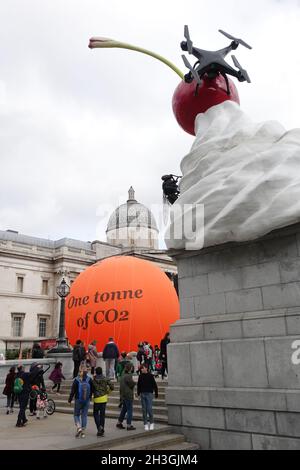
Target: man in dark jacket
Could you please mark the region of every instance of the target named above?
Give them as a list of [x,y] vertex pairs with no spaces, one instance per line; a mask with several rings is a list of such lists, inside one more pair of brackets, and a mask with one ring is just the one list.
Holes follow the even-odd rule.
[[155,392],[155,397],[158,398],[158,390],[156,382],[153,375],[149,371],[148,366],[149,365],[145,364],[141,366],[141,372],[138,379],[137,390],[137,395],[141,396],[141,400],[145,430],[154,430],[154,424],[152,407],[153,397],[153,392]]
[[124,373],[120,381],[120,397],[122,404],[122,408],[117,422],[116,427],[120,429],[126,429],[122,422],[127,414],[127,429],[128,431],[137,429],[132,425],[133,404],[134,394],[134,388],[136,384],[133,379],[133,375],[132,372],[133,368],[132,364],[126,364],[124,369]]
[[73,378],[76,378],[78,374],[81,362],[85,359],[86,353],[84,346],[81,340],[77,340],[75,345],[73,349],[72,357],[74,365],[73,376]]
[[168,374],[167,352],[167,347],[170,342],[170,334],[171,333],[167,332],[164,337],[161,341],[160,346],[160,358],[162,365],[161,371],[162,379],[163,381],[165,373],[166,370]]
[[106,377],[110,379],[113,379],[115,375],[115,363],[118,358],[120,354],[117,346],[114,342],[112,337],[110,337],[107,344],[105,346],[103,350],[103,360],[105,361],[106,369]]

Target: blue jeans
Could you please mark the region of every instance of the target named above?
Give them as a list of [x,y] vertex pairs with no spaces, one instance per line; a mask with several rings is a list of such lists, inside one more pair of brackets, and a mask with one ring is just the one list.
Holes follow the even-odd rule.
[[74,417],[75,425],[77,426],[85,429],[87,425],[87,417],[89,408],[90,400],[84,403],[80,403],[79,399],[75,399],[74,413]]
[[106,377],[110,379],[113,379],[115,375],[115,364],[116,360],[114,359],[105,359],[106,373]]
[[153,414],[152,407],[153,397],[153,393],[148,392],[150,393],[141,393],[141,400],[143,415],[144,424],[146,425],[148,421],[153,424]]
[[127,426],[130,426],[132,421],[133,407],[133,400],[127,399],[123,400],[122,408],[118,419],[118,420],[121,424],[122,423],[124,419],[126,414],[127,414],[127,420],[126,418],[127,424]]

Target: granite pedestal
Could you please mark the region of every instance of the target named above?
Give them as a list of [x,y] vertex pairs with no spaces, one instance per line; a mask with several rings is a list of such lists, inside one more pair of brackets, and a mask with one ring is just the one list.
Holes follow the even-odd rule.
[[203,449],[300,449],[300,362],[299,358],[300,338],[300,223],[273,232],[253,242],[228,244],[204,249],[197,252],[179,251],[170,253],[178,262],[180,305],[181,309],[180,318],[171,328],[171,342],[168,347],[169,385],[166,396],[168,405],[169,423],[193,442],[198,442]]

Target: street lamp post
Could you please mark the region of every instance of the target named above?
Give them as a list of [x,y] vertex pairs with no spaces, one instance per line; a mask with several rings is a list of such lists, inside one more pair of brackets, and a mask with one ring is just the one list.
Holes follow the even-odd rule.
[[70,287],[66,282],[64,278],[63,278],[60,284],[56,289],[57,295],[61,298],[60,309],[59,333],[57,341],[56,342],[56,346],[52,349],[51,348],[51,353],[67,353],[72,352],[68,345],[67,339],[65,335],[65,298],[69,295],[70,291]]

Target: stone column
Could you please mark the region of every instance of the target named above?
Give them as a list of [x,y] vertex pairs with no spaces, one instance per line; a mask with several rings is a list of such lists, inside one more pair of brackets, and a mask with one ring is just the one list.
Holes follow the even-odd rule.
[[180,319],[171,327],[171,342],[168,347],[169,383],[167,398],[169,421],[176,431],[183,432],[187,439],[200,443],[201,449],[300,449],[300,364],[296,341],[300,339],[300,223],[276,231],[253,242],[227,244],[194,252],[183,251],[171,253],[178,264],[180,304],[181,308]]

